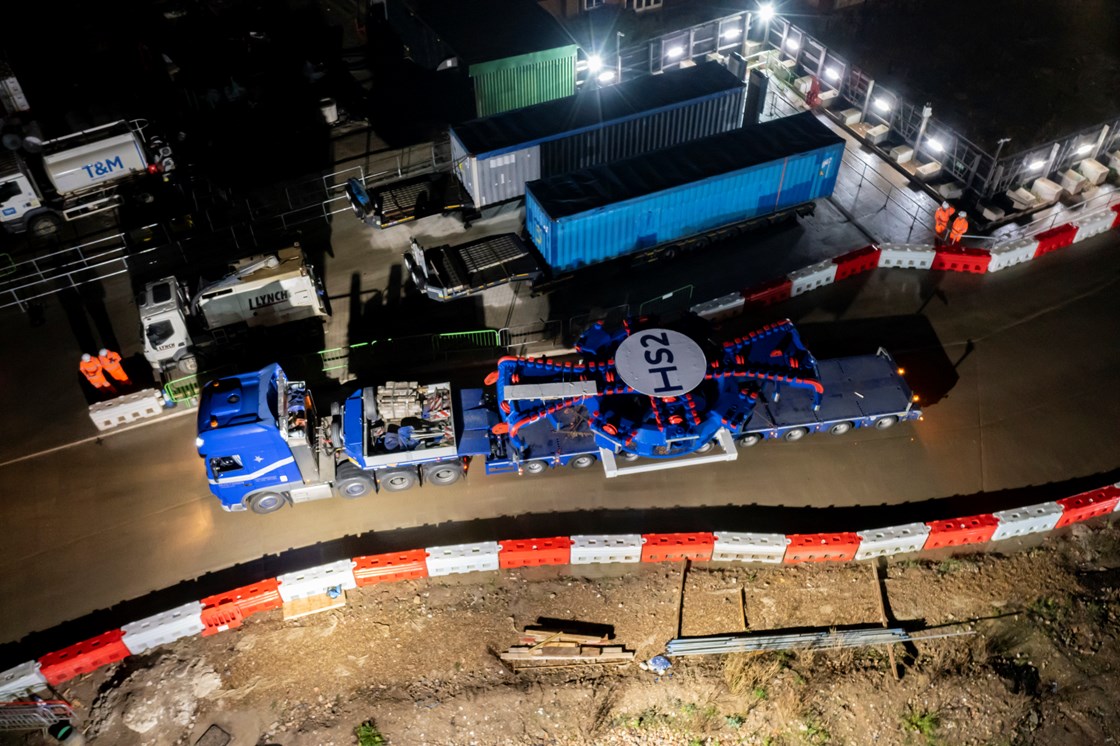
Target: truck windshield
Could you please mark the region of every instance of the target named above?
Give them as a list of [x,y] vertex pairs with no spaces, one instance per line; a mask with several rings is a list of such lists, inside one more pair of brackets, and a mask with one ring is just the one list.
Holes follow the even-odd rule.
[[224,474],[242,469],[242,462],[239,456],[227,456],[221,457],[211,458],[209,463],[212,474],[215,478],[219,477]]
[[172,297],[172,285],[169,281],[152,286],[151,291],[152,300],[153,304],[161,304],[170,301]]
[[149,324],[145,330],[145,334],[150,345],[154,348],[158,348],[171,338],[174,332],[173,327],[170,321],[165,320]]

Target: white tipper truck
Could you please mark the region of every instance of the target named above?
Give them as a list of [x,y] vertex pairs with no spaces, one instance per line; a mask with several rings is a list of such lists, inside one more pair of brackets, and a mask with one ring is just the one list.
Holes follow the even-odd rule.
[[325,320],[329,315],[326,297],[320,281],[297,244],[272,254],[248,257],[232,265],[229,274],[218,281],[203,285],[192,298],[183,283],[172,275],[147,284],[138,300],[144,355],[158,375],[175,370],[185,374],[195,373],[198,369],[197,353],[201,348],[227,339],[239,330],[255,327],[271,326],[312,319]]
[[[114,122],[41,143],[41,151],[34,160],[15,152],[0,152],[0,224],[10,233],[29,232],[38,237],[51,237],[66,222],[115,209],[123,203],[122,186],[144,179],[165,179],[176,168],[171,149],[161,138],[144,134],[146,122],[136,120]],[[144,200],[146,195],[141,188],[138,196]]]

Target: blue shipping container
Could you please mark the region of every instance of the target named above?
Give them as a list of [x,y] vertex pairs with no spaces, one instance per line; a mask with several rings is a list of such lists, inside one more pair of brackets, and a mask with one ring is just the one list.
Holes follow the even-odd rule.
[[739,222],[785,210],[832,194],[841,162],[845,142],[809,112],[713,136],[628,159],[530,182],[526,186],[526,228],[533,242],[553,271],[567,271]]

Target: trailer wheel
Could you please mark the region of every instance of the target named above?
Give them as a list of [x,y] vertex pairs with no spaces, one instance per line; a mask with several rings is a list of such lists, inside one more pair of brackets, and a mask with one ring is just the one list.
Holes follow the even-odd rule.
[[737,445],[742,448],[748,448],[756,445],[763,439],[758,433],[750,433],[740,437],[736,441]]
[[375,485],[372,478],[349,461],[340,465],[336,471],[335,488],[338,495],[349,500],[363,497],[375,491]]
[[852,422],[840,422],[833,425],[829,430],[830,434],[839,436],[848,433],[853,427]]
[[246,504],[252,512],[263,515],[277,511],[285,505],[286,499],[282,494],[270,491],[264,491],[250,494],[245,500]]
[[529,461],[524,463],[524,471],[529,474],[534,475],[541,474],[548,468],[546,463],[543,461]]
[[783,439],[789,442],[797,441],[803,438],[808,434],[808,430],[805,428],[795,428],[788,431],[783,435]]
[[700,454],[706,453],[710,451],[715,447],[715,443],[712,441],[708,441],[696,449],[695,453]]
[[636,461],[641,457],[637,454],[632,452],[626,451],[621,451],[617,454],[619,459],[623,461],[630,462]]
[[413,487],[417,481],[417,475],[413,470],[398,470],[388,471],[378,474],[378,481],[382,489],[386,491],[393,492],[405,491]]
[[28,224],[28,231],[37,239],[50,239],[56,237],[61,230],[63,222],[58,216],[52,213],[46,212],[31,218]]
[[572,469],[583,469],[591,467],[597,460],[595,456],[590,454],[582,454],[573,458],[568,464]]
[[463,475],[462,465],[457,462],[447,462],[445,463],[438,463],[425,466],[424,471],[424,476],[425,482],[438,486],[445,486],[453,484],[461,479]]
[[884,430],[889,428],[896,424],[898,420],[896,416],[890,415],[881,418],[875,421],[874,427],[879,430]]

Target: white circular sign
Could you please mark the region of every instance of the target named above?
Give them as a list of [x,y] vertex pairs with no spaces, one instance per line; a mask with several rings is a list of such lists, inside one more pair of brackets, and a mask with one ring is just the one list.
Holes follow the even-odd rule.
[[615,354],[615,364],[620,377],[627,385],[644,394],[660,398],[667,398],[685,395],[697,387],[704,379],[707,367],[706,357],[698,344],[686,335],[670,330],[653,328],[635,332],[621,343]]

